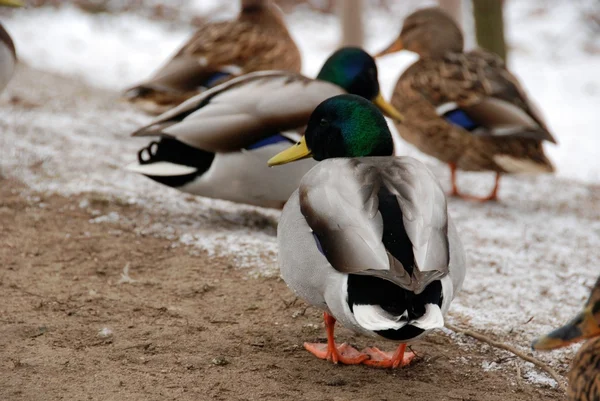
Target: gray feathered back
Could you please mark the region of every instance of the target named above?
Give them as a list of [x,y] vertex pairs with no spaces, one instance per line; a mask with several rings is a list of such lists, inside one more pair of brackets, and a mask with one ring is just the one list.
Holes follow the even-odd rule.
[[300,128],[306,124],[313,110],[325,99],[343,93],[343,89],[328,82],[311,79],[295,73],[279,71],[261,71],[239,77],[220,85],[189,99],[177,107],[157,117],[151,124],[136,131],[133,135],[142,136],[169,135],[193,147],[215,152],[225,152],[238,150],[276,133]]
[[[445,195],[436,178],[420,161],[407,157],[368,157],[353,159],[331,159],[323,161],[304,176],[299,189],[301,211],[310,227],[320,240],[328,261],[336,270],[346,273],[374,275],[391,281],[418,294],[432,281],[447,275],[449,258],[447,205]],[[385,224],[402,224],[412,244],[416,267],[410,275],[400,261],[393,257],[382,242],[384,223],[379,207],[378,193],[382,186],[395,195],[403,215],[403,222],[385,222]]]

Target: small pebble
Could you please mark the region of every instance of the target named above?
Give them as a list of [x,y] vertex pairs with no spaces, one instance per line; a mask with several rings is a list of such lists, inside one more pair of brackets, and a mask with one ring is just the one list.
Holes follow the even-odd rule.
[[212,359],[211,363],[216,366],[224,366],[229,364],[229,361],[224,357],[219,356]]
[[107,327],[103,327],[98,333],[98,337],[103,338],[107,338],[112,336],[113,335],[113,331],[109,328]]

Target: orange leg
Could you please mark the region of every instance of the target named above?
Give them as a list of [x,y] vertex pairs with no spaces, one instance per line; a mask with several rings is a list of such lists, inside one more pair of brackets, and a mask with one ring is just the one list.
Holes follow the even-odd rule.
[[370,359],[364,361],[363,363],[369,366],[385,368],[392,368],[403,367],[409,365],[415,356],[415,354],[411,352],[406,352],[407,344],[400,344],[394,353],[388,352],[384,352],[374,347],[365,349],[364,352],[370,356]]
[[370,357],[366,354],[362,353],[345,343],[338,346],[336,346],[334,338],[334,327],[337,320],[326,312],[324,312],[324,318],[327,331],[328,344],[312,343],[304,343],[305,349],[320,359],[330,360],[335,364],[340,363],[350,365],[360,364]]
[[462,197],[462,196],[458,190],[456,182],[456,168],[457,170],[456,164],[452,163],[449,163],[449,165],[451,173],[451,180],[452,190],[450,194],[450,196]]
[[459,197],[466,200],[477,201],[482,202],[493,201],[497,201],[498,199],[497,195],[498,193],[500,177],[500,173],[497,172],[496,174],[494,187],[492,191],[488,196],[482,197],[478,197],[471,195],[462,194],[458,190],[456,182],[456,165],[452,163],[448,163],[451,171],[451,178],[452,190],[449,195]]

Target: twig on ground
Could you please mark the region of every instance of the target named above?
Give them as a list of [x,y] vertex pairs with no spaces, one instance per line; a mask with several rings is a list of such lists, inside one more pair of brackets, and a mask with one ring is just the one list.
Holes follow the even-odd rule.
[[517,380],[517,384],[519,389],[522,390],[523,388],[523,383],[521,371],[519,363],[519,361],[515,361],[516,370]]
[[460,333],[473,338],[497,348],[499,348],[512,353],[522,359],[533,364],[547,373],[555,380],[558,386],[562,391],[566,392],[567,390],[566,386],[563,381],[562,377],[553,369],[537,359],[530,356],[510,345],[496,341],[484,335],[468,329],[463,329],[448,323],[445,324],[447,328],[455,332]]

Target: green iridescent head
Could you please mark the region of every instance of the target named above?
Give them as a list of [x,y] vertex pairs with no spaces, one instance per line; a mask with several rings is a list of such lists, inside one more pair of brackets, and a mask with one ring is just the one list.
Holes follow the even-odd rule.
[[378,79],[377,67],[373,58],[366,52],[360,48],[352,47],[346,47],[338,50],[328,58],[318,74],[317,79],[327,81],[335,84],[345,89],[348,93],[358,95],[370,100],[375,99],[380,91]]
[[323,102],[312,112],[305,134],[307,148],[311,151],[313,158],[320,161],[327,158],[342,157],[391,156],[394,149],[392,137],[384,117],[380,111],[370,102],[356,95],[338,95]]
[[350,47],[346,47],[338,50],[329,57],[318,74],[317,79],[329,82],[339,86],[344,89],[347,93],[357,95],[371,101],[387,116],[394,119],[399,122],[403,121],[403,116],[390,104],[381,96],[378,78],[377,67],[373,58],[366,52],[360,48]]
[[348,157],[391,156],[394,150],[393,140],[385,119],[380,111],[370,102],[361,97],[354,95],[339,95],[323,101],[312,113],[308,123],[304,137],[295,145],[271,158],[268,163],[271,166],[283,164],[311,156],[316,160],[320,161],[329,158]]

